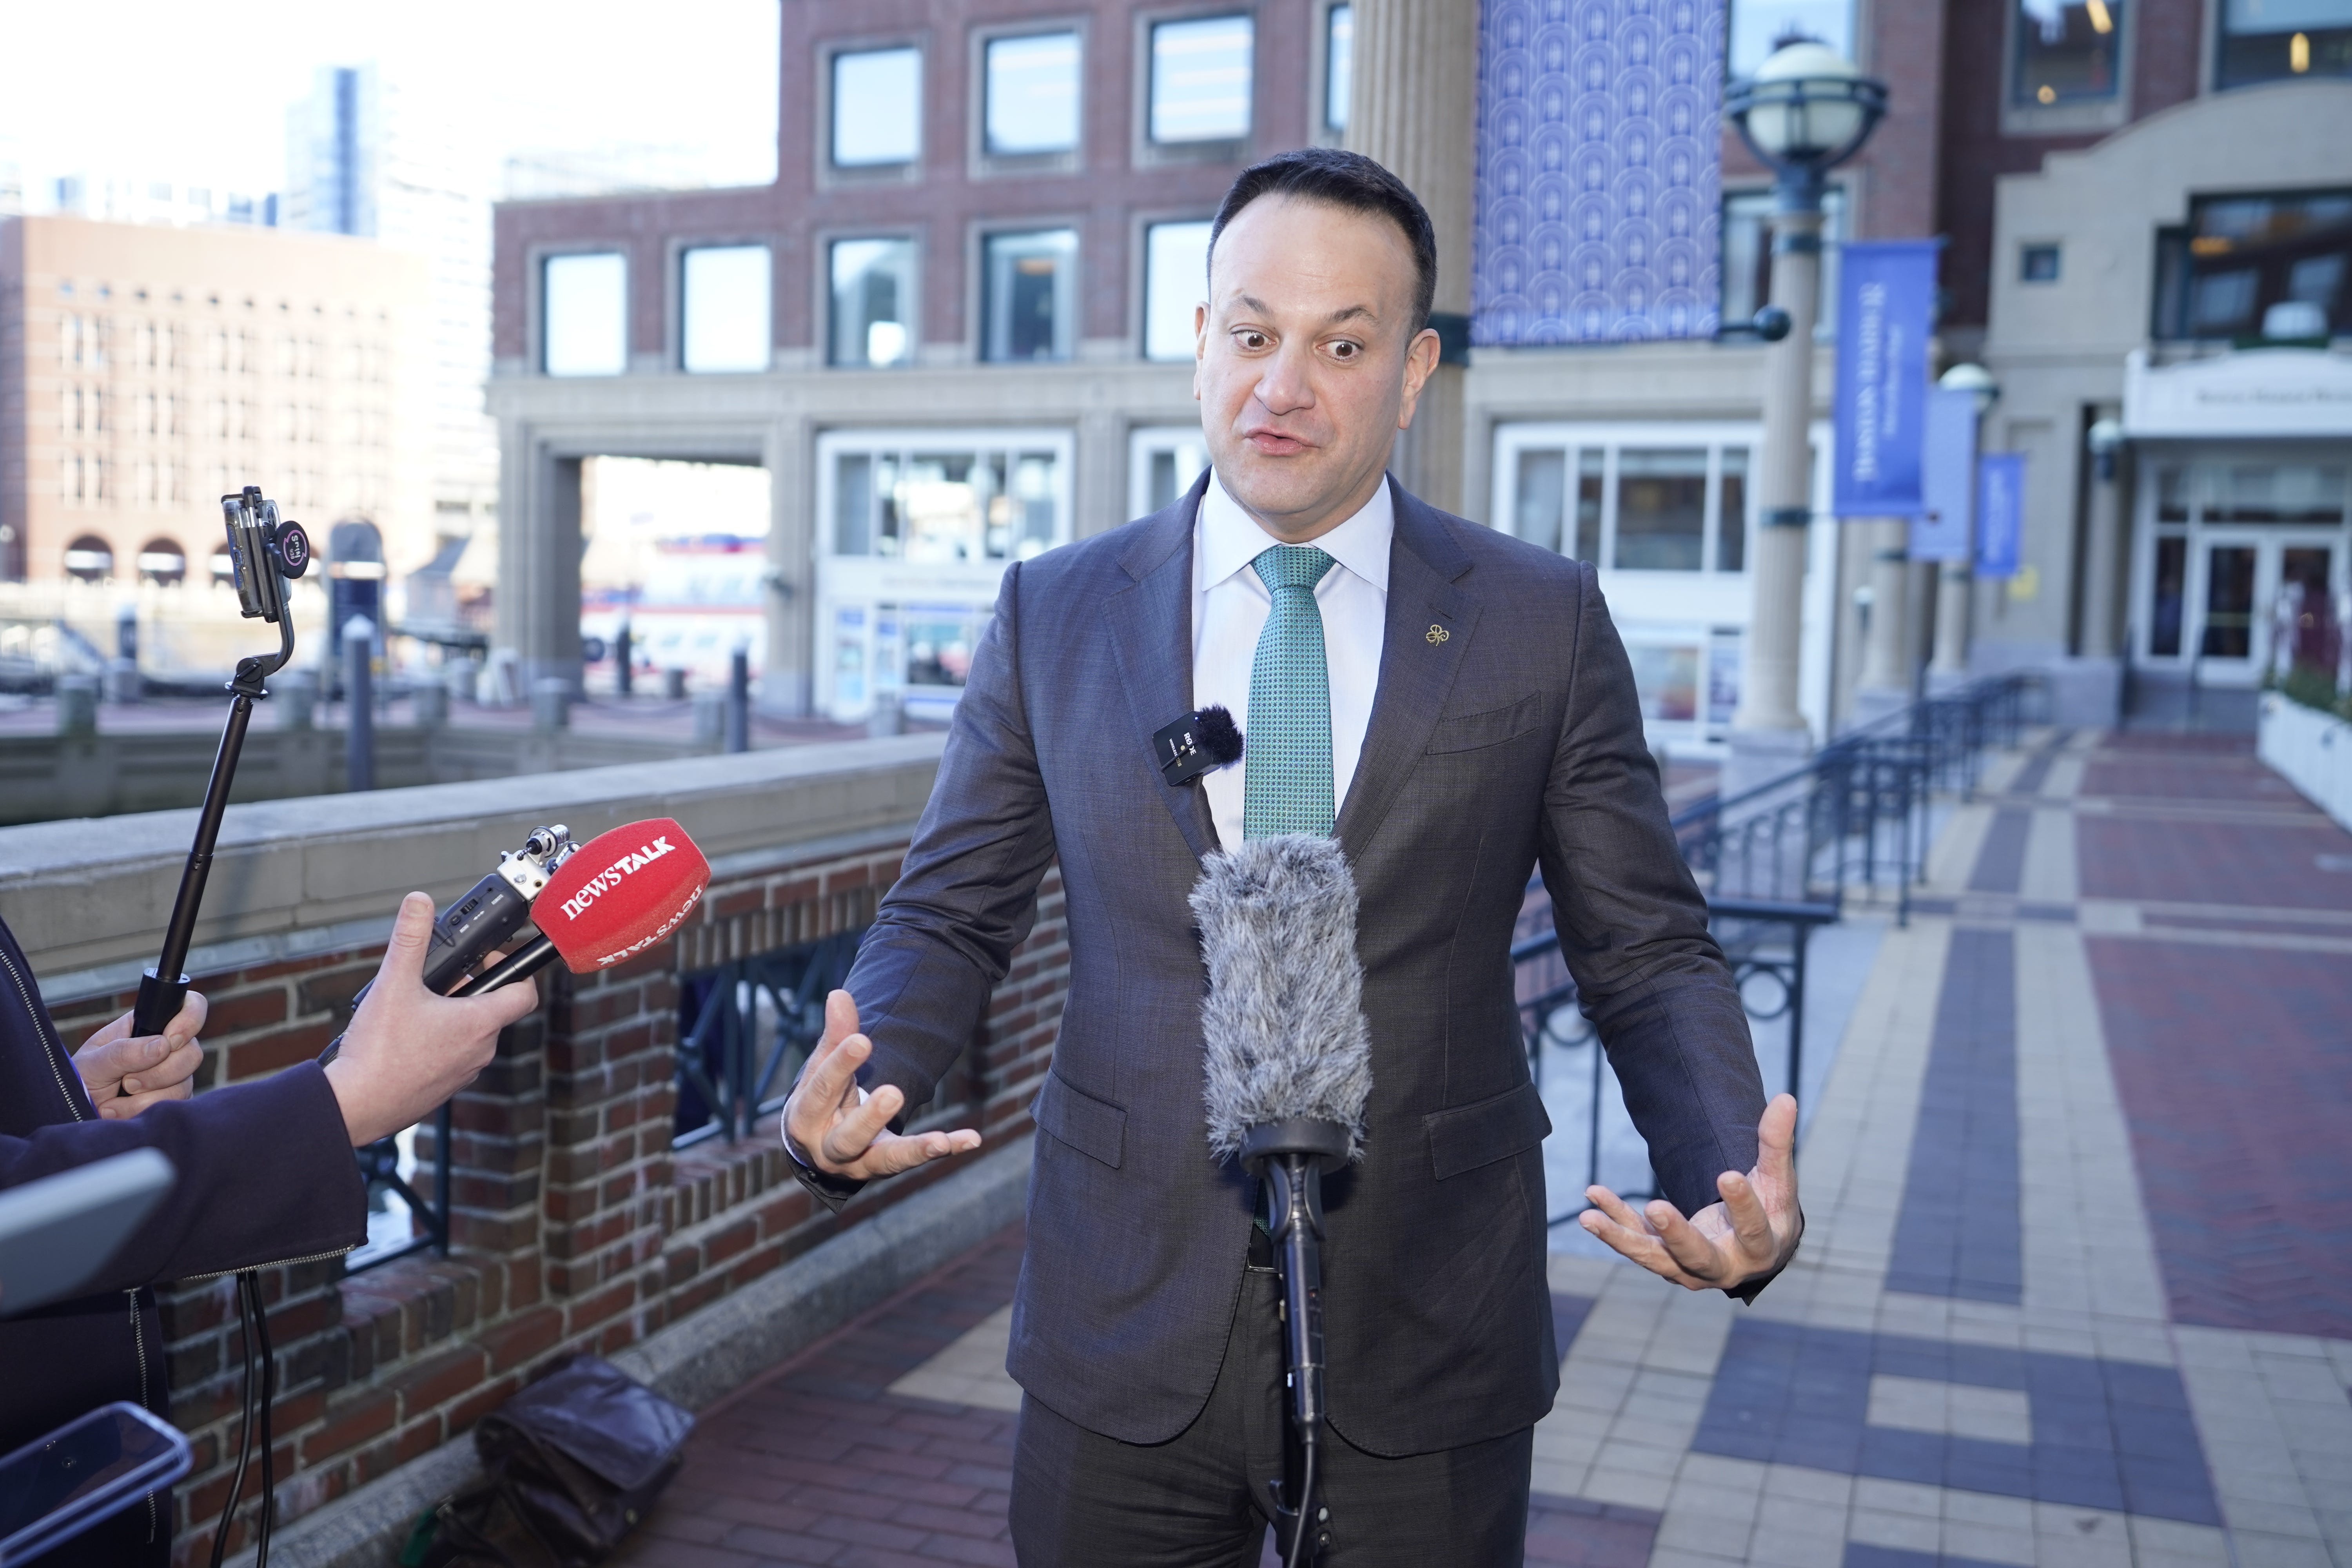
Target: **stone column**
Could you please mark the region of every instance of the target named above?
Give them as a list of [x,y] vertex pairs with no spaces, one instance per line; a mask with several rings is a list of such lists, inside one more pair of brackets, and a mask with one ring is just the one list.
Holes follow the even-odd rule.
[[1930,675],[1937,685],[1948,686],[1965,679],[1969,663],[1969,619],[1972,610],[1972,574],[1969,562],[1947,561],[1940,564],[1934,656],[1930,665]]
[[496,603],[496,647],[512,651],[518,660],[519,689],[525,699],[541,677],[562,677],[578,693],[583,677],[580,644],[581,459],[551,458],[524,430],[508,436],[503,455],[500,510],[500,565]]
[[1814,330],[1818,310],[1821,213],[1782,210],[1776,213],[1770,300],[1790,314],[1788,335],[1768,347],[1757,484],[1759,521],[1750,564],[1753,609],[1746,637],[1740,702],[1735,716],[1721,787],[1727,796],[1800,764],[1810,749],[1811,736],[1798,705],[1803,585],[1811,503],[1810,435]]
[[1427,207],[1435,233],[1439,268],[1431,322],[1448,342],[1449,353],[1422,393],[1412,425],[1399,436],[1392,463],[1398,480],[1416,496],[1448,511],[1463,511],[1465,390],[1470,285],[1472,206],[1475,184],[1478,7],[1475,0],[1354,0],[1354,82],[1346,144],[1387,166],[1412,188]]
[[1871,612],[1851,719],[1855,725],[1867,723],[1908,703],[1912,682],[1911,584],[1907,545],[1909,524],[1905,519],[1881,519],[1869,521]]
[[2093,465],[2088,489],[2082,608],[2081,656],[2089,659],[2113,659],[2121,652],[2117,626],[2124,546],[2118,478],[2119,455],[2111,453],[2105,457],[2087,453],[2084,459]]
[[780,717],[805,717],[811,711],[816,594],[815,574],[821,521],[814,516],[816,478],[812,469],[814,443],[810,421],[804,416],[782,419],[767,431],[761,457],[771,487],[764,601],[766,655],[757,700],[762,711]]

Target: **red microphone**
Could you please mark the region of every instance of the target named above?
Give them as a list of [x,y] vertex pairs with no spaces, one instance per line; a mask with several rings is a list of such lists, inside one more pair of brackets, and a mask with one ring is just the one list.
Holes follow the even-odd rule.
[[625,962],[674,932],[698,904],[711,877],[708,860],[676,820],[646,819],[610,830],[571,853],[531,902],[530,917],[541,935],[450,994],[461,996],[481,994],[538,971],[559,955],[572,973],[587,973]]

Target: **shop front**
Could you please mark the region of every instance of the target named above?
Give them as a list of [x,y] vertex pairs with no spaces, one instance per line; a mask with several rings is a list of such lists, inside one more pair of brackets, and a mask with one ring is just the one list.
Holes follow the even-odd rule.
[[1007,563],[1031,558],[1071,538],[1073,433],[1066,428],[965,430],[838,430],[821,435],[817,443],[817,606],[814,663],[819,710],[845,723],[900,712],[916,719],[942,720],[954,710]]
[[2141,672],[2203,686],[2252,688],[2295,656],[2299,629],[2327,617],[2352,585],[2352,356],[2317,349],[2255,349],[2157,366],[2137,353],[2126,367],[2124,426],[2136,452],[2133,558],[2128,617],[2131,657]]

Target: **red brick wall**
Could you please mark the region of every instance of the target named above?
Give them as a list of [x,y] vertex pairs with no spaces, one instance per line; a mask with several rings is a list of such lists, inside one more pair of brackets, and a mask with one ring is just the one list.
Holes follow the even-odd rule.
[[[714,883],[698,921],[631,966],[596,975],[542,977],[543,1006],[501,1037],[495,1062],[453,1103],[452,1247],[347,1277],[339,1258],[262,1271],[279,1384],[274,1424],[282,1522],[464,1434],[554,1358],[583,1348],[607,1354],[643,1338],[927,1184],[917,1177],[885,1184],[838,1220],[814,1208],[789,1174],[770,1119],[747,1142],[671,1149],[679,976],[725,961],[864,927],[898,868],[903,844],[824,861],[790,858]],[[1068,973],[1058,875],[1046,880],[1036,921],[963,1062],[950,1074],[923,1121],[980,1125],[991,1145],[1022,1133],[1055,1037]],[[242,1355],[231,1279],[162,1291],[173,1417],[195,1447],[195,1467],[176,1495],[175,1563],[202,1562],[228,1488],[236,1447]],[[315,1055],[342,1026],[352,996],[381,957],[371,948],[202,977],[212,1007],[204,1083],[251,1078]],[[127,994],[67,1007],[58,1021],[70,1041],[131,1005]],[[249,1478],[233,1546],[249,1531],[258,1479]],[[421,1181],[430,1191],[431,1123],[419,1130]]]

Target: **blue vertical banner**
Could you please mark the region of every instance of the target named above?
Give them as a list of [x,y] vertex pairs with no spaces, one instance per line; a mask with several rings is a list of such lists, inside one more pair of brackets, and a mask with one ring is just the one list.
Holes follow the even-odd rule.
[[1922,506],[1911,523],[1908,552],[1914,561],[1968,562],[1971,553],[1979,418],[1973,392],[1931,386],[1927,395],[1922,458]]
[[1928,383],[1927,364],[1939,240],[1849,241],[1842,250],[1834,412],[1836,456],[1832,511],[1840,516],[1906,517],[1921,510],[1922,448]]
[[2024,458],[2022,453],[1988,453],[1980,458],[1978,480],[1976,575],[2004,579],[2017,575],[2021,562]]

